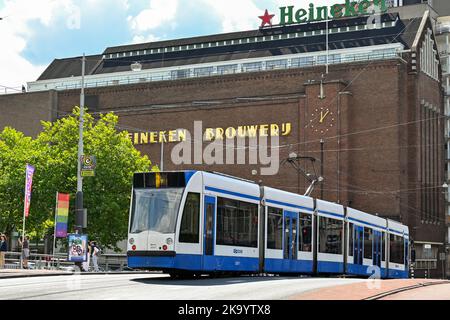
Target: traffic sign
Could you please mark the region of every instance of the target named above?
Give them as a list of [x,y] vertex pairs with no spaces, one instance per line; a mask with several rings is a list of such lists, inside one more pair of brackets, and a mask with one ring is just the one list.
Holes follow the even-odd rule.
[[90,156],[82,155],[80,161],[81,159],[81,176],[84,177],[91,177],[95,176],[95,170],[97,163],[96,157],[94,156]]

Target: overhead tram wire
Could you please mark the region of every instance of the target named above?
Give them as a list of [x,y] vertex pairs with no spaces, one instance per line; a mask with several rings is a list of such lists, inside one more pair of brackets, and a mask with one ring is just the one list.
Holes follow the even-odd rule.
[[[444,119],[448,116],[443,115],[434,118],[418,120],[404,123],[385,126],[374,128],[346,134],[338,135],[332,137],[320,138],[327,140],[333,140],[344,137],[353,136],[361,134],[365,134],[397,127],[410,125],[419,123],[435,119]],[[273,149],[279,149],[290,148],[301,145],[310,144],[314,143],[319,142],[319,139],[302,142],[287,144],[278,146],[270,147]],[[132,130],[143,133],[148,133],[150,129],[146,129],[129,126],[119,125],[116,127],[124,129],[127,131]],[[258,144],[253,147],[249,146],[243,147],[234,147],[235,150],[241,150],[245,149],[251,150],[256,148],[260,145]],[[61,111],[57,111],[58,115],[69,116],[73,113]],[[411,146],[398,146],[400,147],[377,148],[379,150],[392,149],[409,147]],[[108,111],[104,112],[89,113],[92,115],[96,115],[105,114],[115,111]],[[199,140],[191,139],[191,142],[202,142]],[[44,110],[48,110],[41,106],[36,106]],[[347,149],[347,150],[354,151],[354,149]],[[340,151],[346,151],[345,148]],[[306,151],[311,153],[315,151]],[[371,148],[365,148],[369,150]],[[417,146],[422,146],[420,145],[414,145]],[[3,112],[7,110],[2,110]]]

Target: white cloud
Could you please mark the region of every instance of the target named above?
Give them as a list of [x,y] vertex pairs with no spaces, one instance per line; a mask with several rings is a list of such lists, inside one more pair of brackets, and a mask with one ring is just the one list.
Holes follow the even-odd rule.
[[50,26],[56,17],[56,15],[66,15],[69,20],[73,15],[75,6],[71,0],[63,0],[59,1],[49,0],[36,0],[34,1],[23,0],[5,1],[5,5],[0,12],[0,16],[8,17],[0,22],[0,40],[2,44],[0,52],[0,85],[17,88],[29,81],[35,81],[47,66],[37,66],[32,64],[22,56],[28,40],[34,35],[34,30],[28,26],[31,21],[36,21],[46,26]]
[[262,14],[262,9],[256,5],[257,1],[247,0],[230,0],[226,1],[206,0],[199,0],[213,9],[215,14],[220,17],[222,28],[222,32],[229,32],[253,29],[258,26],[258,16]]
[[134,18],[130,18],[130,22],[132,30],[141,31],[146,31],[154,29],[160,26],[165,23],[174,19],[176,15],[178,6],[178,0],[151,0],[149,8],[142,11]]
[[[127,10],[129,6],[128,0],[117,0],[113,1],[107,0],[32,0],[6,0],[3,7],[0,10],[0,17],[8,17],[0,22],[0,64],[0,85],[17,88],[19,88],[27,82],[35,81],[45,69],[48,65],[34,65],[22,56],[27,45],[28,41],[36,35],[36,31],[30,27],[30,23],[37,22],[48,28],[64,28],[68,30],[80,29],[82,25],[81,7],[91,11],[97,8],[106,8],[113,5],[115,10]],[[54,57],[58,56],[58,52],[55,52]],[[103,9],[100,9],[101,12],[107,12]],[[64,21],[63,25],[60,21]]]

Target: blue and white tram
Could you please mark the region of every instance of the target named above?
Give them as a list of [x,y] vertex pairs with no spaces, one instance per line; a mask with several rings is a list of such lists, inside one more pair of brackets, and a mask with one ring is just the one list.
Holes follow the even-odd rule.
[[387,225],[387,220],[380,217],[374,216],[351,208],[347,208],[347,232],[348,236],[347,267],[347,273],[362,276],[375,272],[374,266],[378,267],[378,271],[383,279],[387,277],[386,245]]
[[134,175],[129,227],[128,250],[128,264],[130,268],[149,270],[160,270],[172,274],[253,273],[298,274],[346,274],[358,276],[371,276],[377,269],[383,278],[404,278],[408,276],[408,251],[409,245],[408,228],[401,224],[336,204],[262,186],[252,182],[216,173],[193,171],[184,172],[138,173]]

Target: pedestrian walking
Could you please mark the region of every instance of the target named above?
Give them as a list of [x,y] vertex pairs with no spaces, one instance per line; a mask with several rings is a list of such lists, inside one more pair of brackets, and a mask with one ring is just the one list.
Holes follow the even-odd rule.
[[86,257],[87,255],[87,261],[82,264],[83,271],[88,272],[89,272],[90,263],[91,251],[91,247],[89,243],[86,250],[87,250]]
[[22,242],[19,237],[19,245],[22,247],[22,251],[23,267],[24,269],[28,269],[28,260],[30,255],[29,242],[29,237],[27,236],[25,236],[23,241]]
[[7,238],[6,237],[4,234],[1,234],[0,237],[0,269],[3,269],[5,265],[5,255],[8,250]]
[[91,256],[93,264],[94,270],[95,272],[99,272],[98,260],[98,256],[100,252],[100,250],[98,247],[96,242],[95,241],[91,241],[91,249],[90,247],[91,252]]

